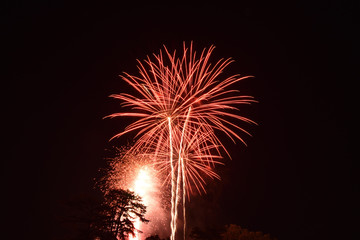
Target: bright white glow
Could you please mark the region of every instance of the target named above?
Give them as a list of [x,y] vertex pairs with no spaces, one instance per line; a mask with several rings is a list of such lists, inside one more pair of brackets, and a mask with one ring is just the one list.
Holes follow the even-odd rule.
[[142,197],[143,203],[146,205],[148,205],[150,200],[149,197],[149,193],[153,188],[153,178],[152,180],[147,167],[143,167],[145,168],[140,169],[136,179],[134,183],[134,189],[135,193],[141,197]]
[[161,203],[160,182],[156,176],[156,172],[150,167],[145,165],[139,168],[130,190],[135,192],[135,194],[139,195],[142,199],[143,204],[147,207],[147,212],[145,217],[150,220],[150,223],[141,223],[139,219],[136,219],[134,223],[134,227],[144,233],[142,234],[135,232],[135,236],[129,236],[129,240],[140,240],[144,239],[150,235],[155,234],[162,234],[164,231],[164,226],[167,221],[165,215],[166,217],[166,212]]
[[[133,187],[131,190],[133,191],[142,198],[143,203],[145,206],[149,206],[149,201],[150,203],[151,199],[149,199],[149,192],[153,189],[152,182],[153,182],[150,175],[147,167],[144,167],[140,169],[134,182]],[[135,231],[135,236],[130,235],[129,239],[132,240],[139,240],[139,233]],[[136,219],[134,225],[136,229],[140,229],[140,224],[141,224],[139,219]]]

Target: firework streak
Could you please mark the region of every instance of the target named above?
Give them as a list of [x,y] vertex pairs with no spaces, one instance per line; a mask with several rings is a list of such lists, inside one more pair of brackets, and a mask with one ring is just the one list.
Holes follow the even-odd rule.
[[205,176],[220,179],[219,175],[213,171],[216,164],[221,163],[221,151],[229,155],[227,151],[215,132],[222,132],[233,141],[237,139],[244,143],[237,131],[250,135],[246,130],[236,124],[231,120],[239,120],[247,123],[256,124],[255,122],[236,113],[236,105],[256,103],[252,96],[240,95],[238,90],[228,88],[233,84],[250,76],[235,75],[224,78],[220,77],[221,73],[233,61],[229,59],[221,59],[213,65],[208,61],[215,46],[203,50],[199,55],[193,49],[192,42],[188,48],[184,42],[182,55],[178,57],[175,50],[172,54],[164,46],[164,51],[147,58],[143,62],[138,61],[139,76],[135,76],[125,73],[120,77],[137,91],[138,97],[127,93],[115,94],[109,96],[123,101],[123,107],[127,107],[130,111],[111,114],[107,117],[135,117],[140,118],[128,126],[113,138],[119,137],[130,132],[137,132],[135,142],[128,154],[140,154],[149,156],[152,160],[152,164],[158,171],[166,174],[168,181],[171,185],[171,240],[175,239],[177,229],[178,205],[182,198],[184,224],[183,231],[184,239],[186,223],[185,207],[186,195],[190,200],[190,194],[194,191],[205,192]]

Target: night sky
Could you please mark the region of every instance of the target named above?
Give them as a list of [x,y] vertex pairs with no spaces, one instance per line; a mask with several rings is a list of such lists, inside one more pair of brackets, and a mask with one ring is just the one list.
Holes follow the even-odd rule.
[[359,221],[352,221],[358,211],[358,186],[350,139],[356,111],[355,93],[358,76],[355,71],[360,65],[355,53],[356,32],[355,15],[359,10],[358,5],[339,1],[276,3],[269,1],[264,5],[252,1],[229,5],[222,1],[218,3],[164,5],[157,3],[143,5],[137,2],[132,5],[103,3],[52,1],[15,1],[3,8],[2,31],[5,76],[2,80],[4,119],[6,157],[2,161],[2,185],[5,190],[5,219],[10,239],[56,239],[62,235],[55,220],[60,202],[81,192],[90,193],[99,168],[105,166],[105,149],[131,141],[125,137],[109,143],[109,138],[122,130],[128,122],[120,119],[112,120],[102,118],[107,115],[121,110],[119,103],[107,97],[111,94],[129,91],[129,87],[117,76],[125,71],[136,75],[136,59],[143,59],[162,48],[163,43],[171,50],[182,47],[182,41],[193,42],[198,51],[213,44],[216,48],[212,60],[231,57],[236,61],[227,68],[228,73],[256,76],[235,85],[242,93],[254,96],[260,103],[244,108],[243,113],[257,122],[259,126],[247,126],[253,137],[244,136],[248,146],[224,140],[233,159],[225,159],[226,165],[218,170],[224,181],[211,183],[208,196],[194,198],[191,209],[199,208],[199,214],[191,220],[201,225],[234,223],[254,231],[262,231],[280,239],[354,239],[353,231],[358,228]]

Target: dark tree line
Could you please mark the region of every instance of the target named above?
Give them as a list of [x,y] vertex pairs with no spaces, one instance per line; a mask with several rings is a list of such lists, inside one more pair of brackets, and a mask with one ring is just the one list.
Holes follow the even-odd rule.
[[77,230],[71,237],[72,239],[87,240],[92,240],[96,239],[101,240],[114,240],[119,239],[123,240],[127,239],[129,235],[133,235],[137,232],[142,232],[134,227],[134,222],[137,218],[142,222],[148,222],[148,220],[144,217],[146,212],[146,206],[142,204],[142,199],[129,190],[116,189],[112,189],[104,194],[103,199],[88,198],[70,201],[66,204],[70,210],[68,215],[62,220],[66,223],[72,223]]
[[[75,233],[64,239],[83,240],[118,240],[116,239],[126,240],[129,236],[141,231],[135,228],[134,223],[135,219],[140,219],[141,222],[149,222],[145,217],[146,207],[142,203],[141,197],[128,190],[116,189],[112,189],[105,193],[102,199],[87,197],[74,200],[67,203],[68,208],[71,210],[64,220],[64,222],[73,224],[73,228],[78,229]],[[273,238],[268,234],[264,234],[261,232],[253,232],[234,224],[231,224],[217,229],[213,228],[204,230],[194,226],[187,237],[188,240],[277,240]],[[162,239],[157,235],[146,237],[146,240],[168,240]]]
[[[135,229],[134,220],[138,218],[143,222],[149,222],[144,216],[146,212],[146,207],[142,203],[141,197],[128,190],[116,189],[112,189],[107,192],[102,199],[89,198],[83,198],[67,202],[67,206],[73,211],[66,217],[65,222],[70,222],[76,225],[75,227],[78,231],[69,238],[65,239],[88,240],[118,240],[116,239],[126,240],[129,236],[142,231]],[[264,234],[261,232],[253,232],[234,224],[230,224],[218,229],[213,228],[204,230],[194,226],[186,239],[193,240],[277,240],[268,234]],[[146,240],[164,240],[157,235],[146,237]]]

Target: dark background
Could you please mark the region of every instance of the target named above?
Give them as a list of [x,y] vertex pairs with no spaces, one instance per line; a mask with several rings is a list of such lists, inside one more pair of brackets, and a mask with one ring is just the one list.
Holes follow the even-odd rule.
[[[224,1],[199,4],[143,4],[137,1],[131,5],[103,3],[50,1],[13,1],[3,7],[2,33],[5,76],[2,80],[4,119],[4,138],[6,154],[2,161],[2,184],[4,188],[6,233],[12,235],[9,239],[55,239],[63,234],[53,219],[59,212],[58,203],[80,192],[91,192],[98,169],[104,166],[104,150],[114,144],[126,144],[127,138],[109,143],[108,139],[124,127],[126,122],[120,120],[101,120],[105,115],[121,110],[118,102],[107,98],[109,94],[129,91],[118,75],[123,71],[136,74],[136,59],[142,59],[166,45],[171,50],[181,47],[183,41],[194,41],[195,48],[199,50],[212,44],[216,46],[213,59],[232,57],[236,61],[227,69],[230,74],[254,75],[255,77],[236,85],[244,93],[254,95],[259,102],[243,112],[259,123],[258,127],[247,127],[253,134],[252,138],[245,137],[249,147],[225,142],[234,160],[225,160],[227,165],[220,170],[224,181],[213,184],[209,195],[202,200],[195,198],[192,208],[198,204],[199,213],[196,220],[205,224],[216,221],[219,225],[234,223],[255,231],[263,231],[281,239],[354,239],[359,220],[353,220],[358,210],[358,184],[355,175],[358,171],[350,153],[351,147],[350,137],[356,111],[355,98],[358,76],[355,71],[359,64],[355,52],[356,34],[355,14],[359,12],[358,4],[341,1],[323,1],[309,2],[299,1],[256,3],[252,1],[228,5]],[[201,203],[206,200],[217,203]]]

